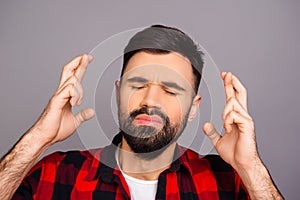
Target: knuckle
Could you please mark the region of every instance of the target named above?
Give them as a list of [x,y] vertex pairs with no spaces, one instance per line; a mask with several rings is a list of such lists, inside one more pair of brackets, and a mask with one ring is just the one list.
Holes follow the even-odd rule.
[[80,85],[80,83],[75,75],[74,77],[73,75],[73,80],[72,80],[75,86],[76,84],[76,86],[79,85]]
[[83,112],[81,114],[82,121],[84,121],[86,118],[86,114],[87,113]]
[[73,89],[75,86],[76,85],[72,82],[69,82],[67,85],[67,86],[69,89]]
[[76,77],[76,86],[79,90],[83,90],[83,86],[82,85],[78,80]]
[[69,87],[66,89],[68,89],[70,94],[72,97],[76,95],[77,92],[76,91],[75,87],[71,84],[70,84],[66,87]]
[[84,121],[84,116],[83,115],[85,114],[81,113],[78,115],[78,120],[79,124],[81,124],[79,123]]
[[68,82],[71,84],[76,85],[78,81],[75,75],[72,75],[72,77],[71,75],[67,81]]
[[63,71],[64,73],[67,69],[68,71],[69,65],[67,63],[65,66],[64,64]]
[[232,118],[236,117],[236,112],[232,110],[233,111],[230,111],[228,115],[229,115],[230,118]]
[[231,110],[229,113],[229,115],[234,115],[235,113],[235,111]]
[[241,86],[241,91],[245,94],[247,94],[247,89],[243,86]]
[[254,125],[249,123],[247,123],[245,127],[247,128],[247,130],[251,131],[249,132],[254,132]]
[[76,80],[76,77],[77,76],[73,75],[69,77],[71,78],[69,80],[73,82],[77,81]]
[[249,119],[248,122],[250,128],[254,130],[254,123],[252,119]]
[[238,102],[237,101],[237,100],[235,96],[233,96],[229,98],[229,102],[232,103]]
[[58,94],[54,94],[49,101],[50,106],[51,105],[55,102],[58,97]]

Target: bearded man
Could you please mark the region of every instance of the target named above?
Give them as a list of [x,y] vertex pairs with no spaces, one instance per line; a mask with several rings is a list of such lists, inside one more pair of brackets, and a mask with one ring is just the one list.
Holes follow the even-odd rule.
[[81,110],[78,114],[72,114],[72,107],[81,105],[83,95],[81,82],[88,65],[93,59],[91,55],[83,55],[76,58],[64,67],[59,86],[40,118],[23,136],[7,155],[0,162],[0,199],[145,199],[283,199],[257,153],[253,120],[247,111],[247,97],[246,90],[236,76],[229,72],[222,72],[220,76],[223,80],[226,97],[226,105],[222,116],[225,132],[222,137],[210,122],[203,125],[204,133],[210,138],[220,156],[210,155],[203,157],[189,149],[182,147],[176,143],[188,121],[193,120],[197,114],[201,98],[198,91],[203,65],[203,54],[188,35],[176,28],[159,25],[154,25],[138,33],[132,37],[125,49],[121,79],[115,82],[120,131],[109,146],[92,150],[57,152],[45,157],[35,165],[39,157],[52,145],[69,137],[81,123],[93,117],[96,113],[90,108]]

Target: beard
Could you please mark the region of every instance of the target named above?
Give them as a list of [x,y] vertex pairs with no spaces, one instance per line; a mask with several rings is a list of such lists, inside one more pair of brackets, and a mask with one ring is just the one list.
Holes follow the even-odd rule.
[[[146,107],[142,107],[142,108],[132,111],[128,117],[124,113],[119,113],[119,123],[122,135],[134,153],[139,157],[146,160],[150,160],[156,157],[162,153],[167,147],[178,139],[185,127],[188,119],[187,115],[178,123],[171,125],[170,122],[169,117],[161,111],[155,108],[151,109],[147,109]],[[152,126],[142,125],[136,126],[133,121],[139,114],[155,115],[159,116],[162,120],[164,122],[164,126],[160,129]]]

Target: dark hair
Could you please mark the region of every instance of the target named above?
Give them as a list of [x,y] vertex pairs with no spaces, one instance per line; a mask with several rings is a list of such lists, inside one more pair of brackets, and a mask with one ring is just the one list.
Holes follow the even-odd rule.
[[129,41],[127,45],[124,50],[123,61],[123,65],[121,73],[121,78],[129,61],[132,56],[137,53],[141,51],[147,52],[155,54],[167,54],[171,52],[175,52],[179,53],[189,59],[191,63],[194,77],[194,87],[195,93],[197,93],[201,78],[202,69],[204,63],[202,57],[204,55],[203,53],[189,36],[182,31],[176,28],[162,25],[152,25],[152,26],[141,31],[135,34]]

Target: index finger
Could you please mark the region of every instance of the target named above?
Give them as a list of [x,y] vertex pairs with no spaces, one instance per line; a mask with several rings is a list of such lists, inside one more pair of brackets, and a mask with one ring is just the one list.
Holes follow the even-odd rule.
[[82,59],[82,56],[78,56],[75,58],[74,59],[64,66],[61,76],[59,87],[60,88],[64,83],[67,79],[74,75],[74,73],[79,64],[81,59]]
[[78,67],[77,67],[75,71],[75,75],[80,83],[82,80],[88,65],[93,59],[94,58],[90,55],[83,54],[82,59],[81,59]]
[[242,105],[242,106],[247,112],[247,91],[246,89],[236,76],[234,75],[230,72],[223,72],[222,71],[221,76],[224,81],[224,85],[226,97],[226,101],[227,103],[230,99],[232,97],[236,98],[238,102]]
[[78,56],[64,66],[61,76],[60,85],[59,83],[59,88],[64,84],[66,80],[70,78],[71,76],[75,75],[77,79],[81,82],[82,79],[86,69],[87,65],[92,61],[93,57],[85,54],[83,55]]
[[247,112],[247,91],[246,89],[237,77],[233,75],[232,78],[233,87],[234,87],[236,93],[236,97],[239,102]]
[[222,72],[221,75],[224,82],[224,87],[225,91],[226,101],[227,102],[231,99],[229,98],[235,97],[235,93],[233,84],[232,77],[233,76],[231,72]]

